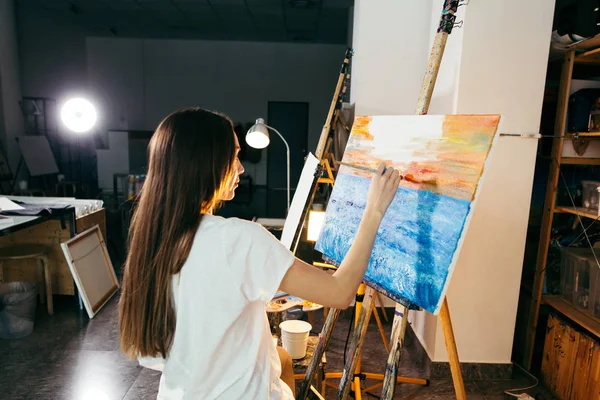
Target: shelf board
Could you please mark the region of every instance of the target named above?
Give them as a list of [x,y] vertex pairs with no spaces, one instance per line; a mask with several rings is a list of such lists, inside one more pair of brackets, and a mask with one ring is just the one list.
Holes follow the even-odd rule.
[[600,47],[600,34],[585,40],[566,46],[567,49],[572,50],[570,49],[581,50],[589,50],[595,48]]
[[574,157],[563,157],[565,158],[561,158],[561,164],[570,165],[600,165],[600,158],[594,158]]
[[573,139],[577,133],[580,139],[581,138],[591,138],[596,137],[600,138],[600,131],[592,131],[590,132],[580,132],[576,133],[574,132],[570,132],[566,135],[569,136],[565,139]]
[[580,207],[574,208],[576,207],[557,206],[554,210],[555,213],[568,213],[581,216],[582,217],[594,219],[598,219],[598,212],[597,210],[582,208],[584,207]]
[[574,62],[579,63],[588,63],[595,64],[600,63],[600,48],[595,48],[590,50],[589,50],[575,56]]
[[559,312],[583,327],[597,337],[600,337],[600,318],[592,316],[589,311],[576,307],[561,296],[555,295],[545,295],[543,298],[544,302]]

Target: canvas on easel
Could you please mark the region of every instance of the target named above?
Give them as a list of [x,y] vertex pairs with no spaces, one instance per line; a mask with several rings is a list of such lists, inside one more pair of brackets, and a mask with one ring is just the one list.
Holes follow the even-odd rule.
[[[445,0],[443,6],[439,25],[433,43],[416,109],[416,115],[422,115],[427,114],[447,40],[455,24],[456,14],[459,4],[459,0]],[[365,290],[362,284],[364,292],[360,294],[363,299],[363,303],[355,324],[355,332],[348,353],[348,358],[340,378],[338,393],[339,399],[346,399],[351,389],[355,391],[355,397],[360,398],[362,393],[361,386],[360,354],[372,308],[371,303],[376,290],[370,287]],[[397,382],[402,382],[414,384],[428,384],[425,380],[398,376],[398,372],[407,324],[408,308],[398,302],[396,306],[389,351],[382,386],[381,399],[391,400],[394,396],[395,387]],[[448,302],[444,296],[440,310],[440,320],[445,340],[453,382],[457,399],[462,400],[467,398],[450,317]],[[334,326],[339,314],[339,310],[331,310],[327,317],[312,359],[309,365],[299,392],[296,399],[301,400],[306,398],[317,370],[317,365],[326,348]],[[317,147],[317,156],[322,157],[324,144],[327,139],[328,131],[323,131]],[[415,305],[409,304],[410,308]]]
[[103,238],[98,225],[95,226],[79,234],[68,241],[60,244],[89,317],[93,318],[108,301],[119,290],[119,284]]
[[501,116],[493,115],[427,115],[358,117],[355,121],[336,181],[328,204],[325,222],[316,248],[335,263],[340,264],[349,249],[361,220],[373,174],[357,167],[376,168],[381,161],[400,170],[403,177],[395,197],[387,211],[379,230],[365,278],[367,284],[405,306],[416,305],[434,314],[439,313],[473,209],[477,191]]

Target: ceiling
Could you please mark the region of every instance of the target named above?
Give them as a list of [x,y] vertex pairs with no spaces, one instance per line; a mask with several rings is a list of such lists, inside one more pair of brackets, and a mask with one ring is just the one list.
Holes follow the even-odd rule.
[[181,38],[215,40],[286,41],[295,42],[326,43],[346,43],[348,24],[349,9],[355,0],[16,0],[19,10],[32,10],[41,12],[62,23],[79,25],[94,35],[105,36],[148,38]]

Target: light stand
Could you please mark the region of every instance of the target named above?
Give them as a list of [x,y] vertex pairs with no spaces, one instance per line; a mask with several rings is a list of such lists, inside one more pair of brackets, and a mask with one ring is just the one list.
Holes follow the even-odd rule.
[[[95,106],[90,102],[83,98],[71,98],[62,105],[60,113],[60,117],[64,125],[72,132],[77,134],[76,140],[77,160],[77,172],[83,189],[83,182],[84,178],[83,174],[81,158],[81,140],[79,135],[86,134],[93,129],[97,121],[97,112]],[[71,157],[70,145],[69,148],[69,157],[71,162]]]

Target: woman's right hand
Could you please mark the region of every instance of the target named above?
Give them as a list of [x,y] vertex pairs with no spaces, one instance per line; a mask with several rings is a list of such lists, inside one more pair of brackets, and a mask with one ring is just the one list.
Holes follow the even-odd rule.
[[376,235],[385,213],[392,201],[398,188],[401,177],[398,171],[392,168],[385,170],[385,166],[382,162],[375,173],[369,191],[365,212],[353,242],[341,265],[334,274],[330,275],[307,264],[303,261],[297,259],[285,275],[280,285],[280,289],[292,295],[330,307],[346,309],[355,297],[356,291],[362,281],[372,253]]
[[366,216],[368,214],[370,218],[375,217],[382,219],[387,209],[391,203],[399,187],[400,177],[399,171],[393,168],[389,168],[385,169],[385,163],[381,162],[378,167],[373,177],[368,195],[367,203],[365,211]]

